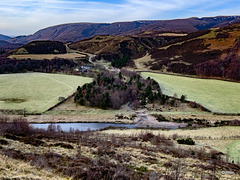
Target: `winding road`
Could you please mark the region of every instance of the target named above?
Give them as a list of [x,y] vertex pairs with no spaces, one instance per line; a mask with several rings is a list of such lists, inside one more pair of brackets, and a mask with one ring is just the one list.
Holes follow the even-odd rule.
[[92,64],[95,65],[99,65],[103,66],[106,70],[111,71],[115,71],[113,72],[119,73],[120,71],[120,69],[112,67],[110,64],[111,63],[106,63],[98,62],[100,63],[94,62],[91,60],[93,59],[97,56],[96,55],[89,53],[84,52],[72,49],[68,46],[70,44],[66,44],[66,49],[68,53],[77,53],[82,55],[86,55],[84,56],[88,57],[88,61]]

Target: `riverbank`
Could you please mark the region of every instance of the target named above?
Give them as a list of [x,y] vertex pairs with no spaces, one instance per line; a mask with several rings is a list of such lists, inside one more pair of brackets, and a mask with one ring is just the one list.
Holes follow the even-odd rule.
[[130,124],[134,124],[134,122],[133,120],[125,119],[115,119],[115,117],[108,114],[104,115],[102,114],[98,116],[94,115],[90,115],[84,114],[86,115],[33,115],[25,116],[25,117],[21,115],[1,115],[11,121],[14,119],[24,119],[28,121],[26,122],[33,123],[41,123],[39,124],[46,123],[117,123]]
[[123,124],[136,124],[136,126],[146,128],[146,127],[153,128],[159,128],[176,129],[180,127],[182,128],[187,126],[187,124],[186,123],[164,122],[160,122],[153,116],[144,111],[138,111],[134,113],[132,112],[122,114],[108,113],[100,113],[95,114],[91,112],[92,113],[71,114],[55,114],[33,115],[24,116],[18,115],[5,115],[6,119],[8,119],[8,121],[11,121],[15,119],[24,119],[28,122],[32,124],[39,124],[60,123],[70,123],[68,124],[75,123],[102,123]]

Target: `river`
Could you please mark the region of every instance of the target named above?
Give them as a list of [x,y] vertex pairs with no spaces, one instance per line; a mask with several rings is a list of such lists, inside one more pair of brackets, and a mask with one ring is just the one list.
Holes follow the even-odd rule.
[[[106,123],[52,123],[57,127],[59,125],[61,127],[62,131],[68,132],[70,129],[71,128],[75,130],[83,131],[92,130],[97,130],[105,128],[110,126],[115,127],[123,127],[129,129],[133,129],[140,126],[133,124],[124,124]],[[50,124],[51,123],[37,124],[35,123],[30,125],[33,126],[31,127],[43,129],[47,129]]]
[[[93,131],[102,129],[110,126],[113,127],[122,127],[127,129],[146,128],[150,127],[151,128],[156,128],[173,129],[177,129],[180,127],[185,127],[185,124],[184,126],[180,123],[164,122],[160,122],[158,126],[145,125],[135,124],[125,124],[107,123],[54,123],[52,124],[56,126],[54,127],[60,126],[62,131],[69,132],[70,128],[75,130],[84,131],[92,130]],[[35,128],[46,129],[47,129],[50,124],[51,123],[42,123],[44,124],[38,123],[32,123],[31,126]]]

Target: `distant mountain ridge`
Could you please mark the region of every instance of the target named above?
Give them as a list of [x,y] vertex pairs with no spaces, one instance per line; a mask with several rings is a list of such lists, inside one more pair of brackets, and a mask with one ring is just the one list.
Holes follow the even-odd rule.
[[96,36],[97,35],[111,35],[118,36],[135,35],[144,31],[150,31],[173,32],[185,32],[187,33],[207,29],[214,27],[222,27],[232,23],[240,22],[240,16],[221,16],[217,17],[213,17],[199,18],[196,17],[184,19],[166,20],[142,21],[123,22],[107,23],[72,23],[59,25],[48,27],[38,31],[32,35],[26,36],[20,36],[10,39],[9,42],[14,43],[20,43],[25,44],[32,41],[39,40],[47,40],[67,42],[74,42]]
[[1,40],[0,41],[0,50],[4,50],[6,52],[13,50],[21,46],[22,44],[11,43],[7,41]]
[[1,34],[0,35],[0,40],[6,41],[10,39],[11,39],[11,37]]

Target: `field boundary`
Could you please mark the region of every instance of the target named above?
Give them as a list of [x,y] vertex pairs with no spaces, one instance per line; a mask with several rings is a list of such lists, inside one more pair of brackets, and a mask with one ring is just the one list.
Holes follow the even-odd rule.
[[181,77],[185,77],[197,79],[210,80],[216,80],[228,82],[240,83],[240,81],[236,80],[228,79],[223,79],[216,77],[203,77],[191,75],[179,74],[164,72],[149,71],[145,71],[137,70],[135,71],[140,73],[145,72],[158,74],[169,75]]
[[[39,75],[37,75],[45,78],[47,78],[54,81],[64,85],[68,87],[69,88],[71,89],[67,92],[71,92],[71,91],[75,89],[71,86],[65,83],[50,77],[45,76],[41,74]],[[42,106],[40,107],[44,107],[48,104],[56,99],[62,95],[57,95],[57,96],[50,100],[45,104]],[[66,92],[62,93],[65,94]]]
[[61,101],[55,105],[51,107],[42,113],[44,113],[48,111],[52,110],[58,106],[65,102],[75,95],[75,91],[74,93],[66,98],[62,101]]

